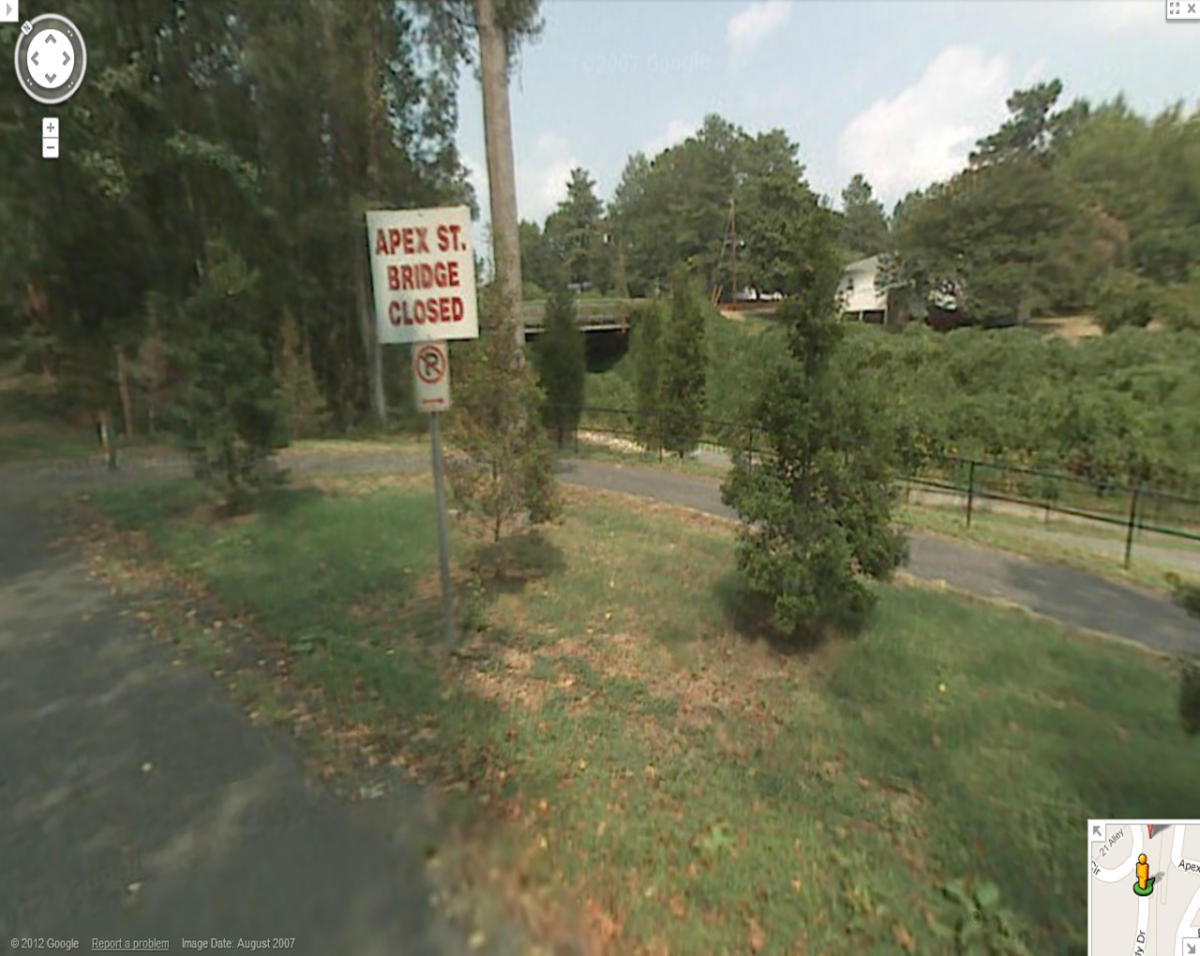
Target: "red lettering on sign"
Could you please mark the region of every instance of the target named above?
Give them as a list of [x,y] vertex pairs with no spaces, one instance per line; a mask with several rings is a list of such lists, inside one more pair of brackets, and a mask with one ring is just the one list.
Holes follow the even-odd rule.
[[[409,256],[432,254],[428,226],[409,226],[400,228],[377,229],[375,235],[373,249],[376,256],[395,256],[399,253]],[[468,248],[461,236],[461,227],[457,224],[441,224],[436,227],[434,246],[439,253],[462,252]],[[442,285],[458,284],[452,279],[448,279],[444,282],[438,280],[437,284]]]
[[457,261],[431,263],[421,263],[414,265],[389,266],[387,271],[389,287],[392,291],[420,291],[435,288],[452,288],[460,286],[460,276],[459,265]]
[[390,301],[388,312],[389,321],[393,326],[406,325],[442,324],[460,322],[465,318],[465,307],[463,299],[459,296],[435,297],[408,302],[397,300]]

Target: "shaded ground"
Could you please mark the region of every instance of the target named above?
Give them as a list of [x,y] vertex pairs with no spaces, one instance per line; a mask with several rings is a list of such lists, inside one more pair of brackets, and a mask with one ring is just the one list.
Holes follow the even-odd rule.
[[104,589],[87,577],[79,561],[51,545],[47,521],[9,486],[0,497],[0,636],[0,936],[78,937],[87,950],[93,937],[166,938],[176,950],[182,938],[295,938],[293,952],[304,954],[445,954],[467,952],[466,945],[431,906],[424,851],[433,833],[428,807],[414,790],[395,784],[377,801],[348,803],[307,780],[299,750],[285,733],[254,728],[218,684],[198,669],[174,665],[169,650],[146,640]]

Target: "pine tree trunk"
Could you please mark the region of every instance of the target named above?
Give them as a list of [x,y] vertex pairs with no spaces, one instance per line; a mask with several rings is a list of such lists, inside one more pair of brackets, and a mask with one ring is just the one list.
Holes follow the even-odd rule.
[[365,246],[365,233],[357,237],[360,248],[357,265],[358,280],[356,284],[356,295],[360,329],[367,365],[367,374],[372,418],[380,426],[387,424],[388,412],[383,373],[382,348],[378,342],[374,324],[373,307]]
[[498,325],[514,336],[520,347],[514,352],[514,363],[519,368],[524,362],[524,331],[521,313],[521,272],[516,191],[510,110],[508,92],[508,36],[497,20],[495,0],[475,0],[476,19],[479,33],[481,78],[489,187],[493,257],[500,310]]
[[123,347],[117,345],[114,349],[116,361],[116,369],[119,393],[122,410],[126,442],[134,436],[134,424],[132,400],[130,391],[128,369]]
[[[363,8],[369,40],[368,56],[364,58],[364,93],[367,105],[366,113],[368,140],[366,178],[366,196],[368,209],[380,198],[379,129],[382,121],[381,110],[381,93],[378,71],[380,59],[380,42],[376,3],[366,3]],[[360,319],[367,358],[372,416],[379,426],[387,425],[388,415],[386,391],[384,386],[383,351],[374,326],[373,303],[369,274],[369,260],[365,253],[365,235],[360,233],[359,303]]]

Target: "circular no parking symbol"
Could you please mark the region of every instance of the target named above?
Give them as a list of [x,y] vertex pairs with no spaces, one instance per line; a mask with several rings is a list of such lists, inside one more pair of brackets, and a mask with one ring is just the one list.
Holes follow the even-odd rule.
[[435,385],[443,379],[446,369],[446,363],[441,344],[426,344],[418,347],[414,359],[416,373],[421,382],[427,385]]

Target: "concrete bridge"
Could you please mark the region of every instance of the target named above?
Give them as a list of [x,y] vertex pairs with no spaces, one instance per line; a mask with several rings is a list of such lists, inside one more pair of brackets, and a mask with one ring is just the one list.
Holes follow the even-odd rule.
[[[589,298],[578,297],[575,301],[578,325],[586,332],[627,332],[629,328],[629,319],[634,310],[653,301],[649,299]],[[545,300],[531,300],[522,303],[525,332],[527,337],[538,334],[544,330],[545,309],[547,304]]]

